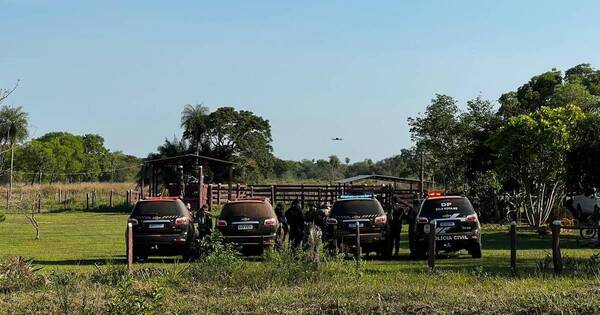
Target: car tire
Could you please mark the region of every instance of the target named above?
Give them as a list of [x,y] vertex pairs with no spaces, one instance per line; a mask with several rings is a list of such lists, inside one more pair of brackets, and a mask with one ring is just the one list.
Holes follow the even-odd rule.
[[481,245],[482,244],[478,242],[474,244],[473,243],[472,249],[471,247],[470,253],[473,259],[474,258],[481,258],[482,256]]

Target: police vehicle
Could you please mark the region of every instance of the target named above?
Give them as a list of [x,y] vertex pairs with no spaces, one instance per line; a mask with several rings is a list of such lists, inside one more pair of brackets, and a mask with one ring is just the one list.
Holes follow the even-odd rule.
[[439,192],[432,192],[425,198],[421,204],[414,223],[411,225],[412,231],[410,239],[410,244],[411,254],[417,258],[422,258],[427,255],[429,246],[430,223],[435,222],[436,244],[436,251],[453,252],[466,249],[473,258],[481,258],[481,227],[476,213],[469,199],[463,196],[455,195],[444,195]]
[[361,195],[357,196],[340,196],[333,204],[327,220],[327,235],[329,239],[329,246],[336,251],[340,250],[344,253],[353,248],[356,249],[356,237],[357,229],[360,234],[360,244],[362,252],[367,253],[372,252],[376,252],[382,257],[390,257],[392,248],[389,236],[389,229],[387,217],[379,201],[371,195]]

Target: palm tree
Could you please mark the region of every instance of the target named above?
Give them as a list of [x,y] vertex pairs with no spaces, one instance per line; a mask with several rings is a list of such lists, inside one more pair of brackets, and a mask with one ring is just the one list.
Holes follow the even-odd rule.
[[200,149],[206,134],[207,128],[207,122],[209,111],[208,107],[201,104],[194,105],[188,104],[184,108],[181,115],[181,127],[184,129],[183,138],[189,140],[196,148],[196,154],[200,154]]
[[3,145],[9,144],[12,146],[13,144],[23,142],[28,136],[28,113],[24,112],[21,106],[16,107],[8,106],[3,106],[0,110],[0,140]]
[[28,136],[28,113],[24,112],[21,106],[16,107],[8,106],[3,106],[0,110],[0,140],[4,147],[9,143],[11,152],[10,175],[9,197],[7,201],[8,202],[12,193],[13,180],[14,152],[14,144],[24,141]]

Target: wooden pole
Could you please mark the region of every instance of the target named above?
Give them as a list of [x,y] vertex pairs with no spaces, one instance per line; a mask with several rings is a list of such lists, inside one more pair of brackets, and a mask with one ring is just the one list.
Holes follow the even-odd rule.
[[273,184],[271,187],[270,197],[272,205],[273,204],[277,203],[276,202],[276,194],[275,187]]
[[304,184],[302,184],[301,187],[301,203],[303,209],[305,206],[305,193]]
[[436,222],[437,221],[433,220],[429,224],[429,230],[430,228],[429,237],[429,241],[428,260],[428,265],[431,271],[435,270],[435,266],[436,244]]
[[516,221],[512,221],[510,225],[510,242],[511,252],[510,257],[511,273],[514,275],[518,274],[517,273],[517,267],[516,262],[517,250],[516,246],[517,242],[517,235],[516,231],[517,225]]
[[200,210],[203,204],[203,191],[204,179],[203,166],[199,166],[198,171],[198,202],[197,207],[198,205],[198,210]]
[[250,186],[250,195],[252,199],[254,196],[254,186]]
[[208,192],[207,190],[208,197],[207,195],[209,211],[212,210],[213,206],[213,186],[209,184],[208,187]]
[[236,185],[236,199],[239,199],[240,197],[240,185],[238,182]]
[[112,208],[113,206],[113,190],[111,189],[109,193],[109,207]]
[[217,205],[220,205],[221,203],[221,183],[218,183],[217,186]]
[[90,208],[90,197],[89,192],[86,192],[86,210],[89,210]]
[[552,248],[553,260],[554,274],[558,274],[562,273],[563,268],[562,259],[560,248],[560,240],[561,220],[556,220],[552,222]]
[[362,256],[360,238],[360,223],[358,222],[356,222],[356,253],[355,251],[357,261],[360,260],[361,256]]
[[128,240],[127,244],[128,248],[127,253],[127,261],[128,271],[131,275],[132,271],[133,257],[133,228],[132,223],[128,223]]
[[233,172],[233,166],[230,166],[228,172],[229,170],[228,187],[228,200],[231,200],[232,198],[232,190]]
[[41,211],[41,193],[38,193],[38,197],[37,195],[38,199],[37,205],[38,213],[42,212]]

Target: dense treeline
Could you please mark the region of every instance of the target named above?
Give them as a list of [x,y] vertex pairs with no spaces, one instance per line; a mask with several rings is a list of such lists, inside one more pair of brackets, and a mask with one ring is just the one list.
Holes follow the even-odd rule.
[[133,181],[139,169],[140,160],[134,156],[126,155],[121,152],[112,152],[104,147],[104,140],[100,135],[88,134],[81,136],[63,132],[51,132],[40,137],[29,141],[15,149],[15,177],[23,181],[38,182],[79,182],[112,181],[116,182]]
[[569,69],[564,73],[555,69],[533,77],[515,91],[505,93],[499,99],[499,109],[495,111],[492,102],[478,98],[467,102],[465,110],[460,110],[456,99],[445,95],[436,95],[424,113],[417,117],[408,119],[417,150],[426,156],[426,170],[429,176],[435,176],[446,189],[464,191],[478,203],[488,217],[500,217],[501,201],[514,203],[513,207],[522,210],[528,222],[536,226],[544,224],[559,207],[564,196],[568,193],[587,193],[600,186],[600,168],[595,164],[600,142],[600,72],[587,64],[582,64]]

